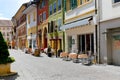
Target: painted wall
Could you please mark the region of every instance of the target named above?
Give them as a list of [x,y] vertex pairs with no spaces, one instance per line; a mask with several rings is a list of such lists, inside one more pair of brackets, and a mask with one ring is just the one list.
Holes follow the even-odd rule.
[[[61,25],[63,25],[63,14],[64,16],[63,12],[64,13],[63,9],[64,11],[63,6],[62,4],[64,0],[61,0],[61,8],[62,9],[58,10],[58,0],[49,0],[49,8],[50,10],[50,5],[52,5],[52,15],[49,14],[48,22],[55,21],[55,23],[54,28],[55,26],[56,25],[60,24],[58,22],[59,19],[61,19]],[[64,47],[63,41],[64,43],[63,38],[63,32],[59,31],[58,32],[59,39],[61,39],[62,50],[63,49],[64,51],[63,47],[64,49],[63,45]],[[56,3],[56,12],[54,12],[54,6],[53,8],[55,1]],[[55,35],[53,35],[54,40],[55,39]],[[49,40],[50,38],[50,36],[48,35]],[[60,45],[59,43],[58,45]],[[50,12],[49,11],[49,13],[50,13]],[[62,34],[62,35],[61,36],[61,34]],[[48,43],[49,43],[49,42],[48,41]]]
[[101,2],[100,1],[101,4],[99,5],[103,7],[101,7],[102,11],[102,12],[101,16],[102,14],[102,19],[100,20],[110,20],[108,19],[116,18],[120,16],[120,10],[119,12],[120,8],[120,2],[116,3],[113,3],[113,0],[100,0]]
[[[111,45],[112,41],[111,43],[111,37],[110,39],[111,34],[112,34],[114,33],[109,34],[111,33],[107,34],[104,32],[108,32],[109,29],[116,29],[120,27],[120,19],[118,18],[119,19],[115,19],[104,22],[101,22],[100,27],[100,44],[101,42],[100,47],[100,54],[101,62],[104,63],[104,57],[107,57],[108,63],[111,63],[112,57],[111,59],[112,52]],[[103,35],[103,33],[104,33],[104,34]]]
[[[56,7],[56,13],[52,13],[52,15],[49,15],[49,19],[48,18],[49,22],[51,21],[55,21],[55,20],[62,19],[63,20],[63,8],[61,7],[61,10],[58,11],[58,5],[57,5],[58,2],[57,2],[58,0],[49,0],[49,7],[52,4],[53,5],[55,1],[56,2],[56,5],[57,7]],[[53,10],[53,6],[52,6],[52,10]],[[63,1],[63,0],[60,0]],[[62,23],[62,24],[64,24]],[[62,5],[61,6],[62,6]],[[53,12],[53,11],[52,12]],[[62,21],[63,22],[63,21]]]
[[[37,20],[33,21],[34,15],[33,14],[35,11],[36,15],[36,20],[37,18],[37,12],[36,14],[37,10],[38,9],[33,9],[35,10],[31,10],[27,15],[27,28],[29,28],[37,25]],[[30,23],[28,23],[28,15],[30,15]]]
[[[112,2],[115,0],[99,0],[100,15],[99,15],[101,20],[100,25],[100,59],[102,63],[104,63],[107,61],[109,63],[113,62],[112,59],[113,61],[112,55],[113,57],[112,44],[112,40],[111,42],[112,38],[112,34],[117,33],[113,31],[115,30],[119,30],[120,26],[120,17],[119,19],[120,15],[120,11],[119,13],[120,7],[120,2],[114,3]],[[110,29],[112,32],[109,32]],[[106,58],[106,61],[105,60]]]
[[40,2],[37,8],[38,20],[38,25],[40,25],[39,19],[39,15],[43,13],[44,12],[46,12],[46,20],[48,18],[49,12],[48,14],[48,9],[49,5],[48,4],[48,0],[44,0],[46,5],[42,8],[41,9],[39,8],[42,3],[41,2],[43,1]]
[[[69,10],[69,11],[65,12],[65,20],[67,24],[68,22],[71,22],[71,21],[77,20],[91,15],[88,15],[90,13],[90,11],[93,11],[94,12],[95,9],[95,0],[90,0],[90,1],[85,3],[86,3],[80,6],[79,6],[76,8],[72,10]],[[67,3],[67,0],[66,3]],[[87,15],[87,16],[86,16]],[[67,21],[68,20],[68,21]]]

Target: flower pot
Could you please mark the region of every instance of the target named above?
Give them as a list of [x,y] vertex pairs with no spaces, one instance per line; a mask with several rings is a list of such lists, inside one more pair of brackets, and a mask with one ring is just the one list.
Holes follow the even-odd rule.
[[0,64],[0,75],[2,75],[10,73],[10,63],[6,63],[8,64]]

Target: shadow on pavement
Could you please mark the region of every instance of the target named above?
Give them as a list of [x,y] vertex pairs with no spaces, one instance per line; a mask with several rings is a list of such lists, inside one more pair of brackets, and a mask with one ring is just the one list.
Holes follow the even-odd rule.
[[14,75],[5,77],[0,77],[0,80],[16,80],[17,76],[18,77],[20,76],[18,74]]

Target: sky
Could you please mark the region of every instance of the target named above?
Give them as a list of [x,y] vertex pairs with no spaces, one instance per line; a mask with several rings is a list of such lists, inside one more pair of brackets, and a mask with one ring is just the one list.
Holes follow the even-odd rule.
[[4,20],[8,19],[6,20],[11,20],[11,19],[16,13],[23,3],[25,3],[31,0],[0,0],[0,19],[6,19]]

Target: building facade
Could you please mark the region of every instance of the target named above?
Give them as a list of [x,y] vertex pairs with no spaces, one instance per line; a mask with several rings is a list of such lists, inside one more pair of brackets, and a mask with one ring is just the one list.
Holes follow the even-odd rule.
[[22,5],[21,6],[14,16],[13,15],[13,20],[12,18],[15,28],[15,32],[16,42],[16,46],[17,48],[22,50],[23,49],[26,47],[26,15],[22,13],[26,8],[27,7],[27,3],[26,3]]
[[37,35],[38,39],[37,38],[38,42],[38,45],[39,49],[43,48],[43,49],[47,47],[48,41],[47,35],[48,31],[48,0],[43,0],[39,1],[39,4],[37,6],[37,16],[38,20],[37,18],[38,22],[37,20],[38,30],[37,29],[38,33],[38,37]]
[[101,62],[104,63],[119,65],[120,65],[120,57],[119,59],[120,53],[119,55],[120,51],[120,11],[119,13],[120,7],[120,0],[101,0],[97,3],[99,3],[98,8],[99,11],[100,9],[99,14],[100,14],[99,17],[100,25],[99,23],[100,29],[100,54]]
[[11,20],[0,20],[0,30],[5,40],[8,44],[10,46],[12,45],[10,44],[12,40],[12,32],[13,24]]
[[64,42],[64,37],[63,39],[64,35],[63,37],[64,32],[60,30],[60,28],[63,24],[64,20],[64,13],[63,4],[63,0],[49,0],[49,16],[48,23],[49,21],[48,26],[48,40],[49,42],[47,43],[57,52],[55,52],[56,54],[59,49],[65,50],[64,49],[64,45],[65,47]]
[[66,40],[65,43],[66,46],[65,49],[66,52],[73,52],[80,53],[80,52],[84,53],[88,53],[88,51],[91,51],[92,54],[96,54],[97,53],[96,46],[96,29],[95,20],[96,22],[95,15],[96,15],[95,12],[95,0],[64,0],[65,18],[65,23],[60,29],[65,31],[65,37],[66,35],[65,40]]
[[26,43],[28,48],[31,48],[33,52],[34,52],[34,51],[37,47],[37,40],[36,38],[37,34],[36,36],[37,32],[37,5],[32,1],[31,1],[27,4],[27,8],[23,11],[23,14],[26,14],[27,28],[27,42]]

